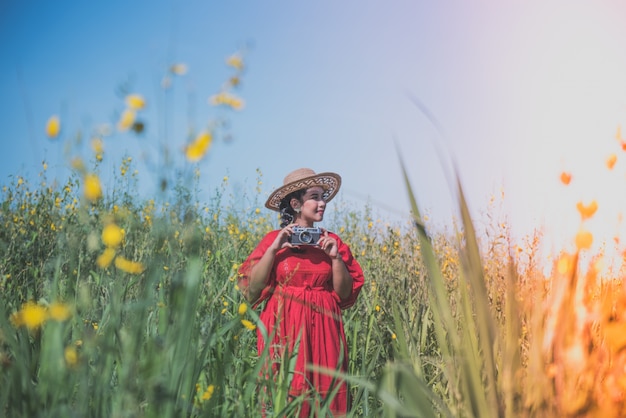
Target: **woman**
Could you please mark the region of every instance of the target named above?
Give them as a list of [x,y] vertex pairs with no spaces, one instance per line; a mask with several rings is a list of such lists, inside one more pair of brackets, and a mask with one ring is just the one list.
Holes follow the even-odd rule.
[[[266,377],[275,379],[283,363],[288,365],[289,357],[297,350],[294,373],[290,385],[290,396],[294,398],[303,395],[308,401],[303,404],[300,416],[306,416],[330,394],[332,398],[330,409],[335,416],[345,415],[349,407],[349,393],[345,382],[319,369],[328,369],[346,372],[348,351],[340,310],[352,306],[356,301],[364,280],[362,269],[352,255],[350,248],[335,234],[324,229],[300,232],[299,228],[314,228],[315,223],[322,221],[328,203],[337,193],[341,184],[341,177],[334,173],[315,173],[312,169],[302,168],[292,172],[285,177],[283,185],[272,193],[265,204],[267,208],[282,213],[281,229],[272,231],[265,236],[241,266],[239,285],[247,299],[255,306],[266,300],[260,318],[267,331],[267,340],[258,332],[258,351],[261,356],[267,344],[269,356],[264,372]],[[313,245],[302,243],[313,236]]]

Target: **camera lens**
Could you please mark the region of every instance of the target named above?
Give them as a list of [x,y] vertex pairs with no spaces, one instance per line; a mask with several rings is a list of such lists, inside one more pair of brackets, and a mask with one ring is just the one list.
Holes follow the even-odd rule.
[[302,232],[299,237],[301,242],[308,244],[310,244],[311,243],[313,238],[310,232],[305,232]]

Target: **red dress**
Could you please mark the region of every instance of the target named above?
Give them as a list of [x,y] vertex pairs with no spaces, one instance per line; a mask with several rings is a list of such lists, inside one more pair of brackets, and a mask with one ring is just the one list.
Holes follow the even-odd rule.
[[[306,368],[310,364],[347,373],[348,351],[340,310],[352,306],[357,298],[364,281],[362,269],[351,253],[350,249],[336,234],[328,232],[337,241],[339,254],[353,279],[352,291],[349,297],[342,301],[333,289],[331,259],[319,247],[302,245],[298,250],[283,248],[277,252],[268,282],[255,306],[268,300],[260,316],[269,337],[269,358],[271,366],[264,369],[265,377],[274,378],[279,370],[282,356],[286,348],[291,354],[299,336],[298,354],[289,393],[295,397],[313,390],[324,398],[339,385],[339,389],[333,399],[330,408],[334,415],[344,415],[349,408],[349,395],[346,383],[335,379],[331,375]],[[275,230],[265,236],[242,265],[240,269],[239,287],[245,291],[247,286],[250,268],[259,260],[274,241],[280,230]],[[258,329],[257,347],[260,356],[268,342]],[[309,416],[310,405],[305,403],[300,416]]]

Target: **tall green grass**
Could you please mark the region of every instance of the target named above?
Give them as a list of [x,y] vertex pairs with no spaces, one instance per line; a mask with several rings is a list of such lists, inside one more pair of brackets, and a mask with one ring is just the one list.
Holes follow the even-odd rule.
[[[251,196],[248,208],[226,201],[228,182],[217,188],[205,206],[200,204],[194,190],[178,184],[170,201],[158,204],[148,199],[127,199],[134,194],[132,179],[118,178],[129,194],[111,195],[94,204],[81,198],[81,176],[73,176],[62,186],[32,185],[19,179],[2,192],[2,227],[0,241],[3,251],[0,315],[3,373],[2,410],[12,416],[61,416],[67,414],[98,416],[260,416],[258,396],[261,391],[277,396],[278,405],[297,409],[297,402],[289,406],[282,401],[280,382],[259,381],[260,363],[256,353],[256,335],[241,322],[243,318],[259,326],[257,314],[249,308],[241,315],[238,307],[245,302],[236,286],[236,268],[266,232],[276,227],[277,220],[258,209],[258,196]],[[349,212],[338,200],[332,228],[343,235],[366,272],[367,281],[357,305],[344,313],[349,347],[349,374],[353,399],[352,416],[391,416],[396,407],[408,411],[403,399],[414,399],[411,384],[415,384],[433,414],[454,414],[454,409],[445,406],[455,395],[438,336],[438,312],[429,297],[429,274],[418,251],[428,245],[415,230],[374,218],[370,208]],[[105,248],[100,236],[104,225],[113,221],[126,231],[118,253],[147,267],[141,274],[129,274],[112,265],[102,269],[96,261]],[[36,330],[14,325],[10,318],[29,300],[45,306],[58,301],[70,307],[73,315],[65,321],[48,320]],[[429,247],[433,257],[454,264],[453,242],[441,235],[437,247]],[[446,287],[454,281],[453,269],[446,271]],[[67,360],[66,351],[76,352],[76,360]],[[398,386],[404,395],[395,398]],[[416,375],[407,374],[406,364]]]

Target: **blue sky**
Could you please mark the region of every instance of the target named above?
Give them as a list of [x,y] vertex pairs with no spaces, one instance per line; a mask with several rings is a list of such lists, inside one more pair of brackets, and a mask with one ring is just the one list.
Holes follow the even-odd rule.
[[[1,123],[0,184],[9,183],[11,174],[36,177],[45,158],[50,176],[65,176],[64,147],[82,133],[85,151],[94,127],[113,122],[125,105],[118,91],[123,84],[146,97],[146,134],[141,137],[117,133],[105,139],[105,172],[126,153],[133,156],[142,173],[148,172],[165,145],[182,164],[181,150],[190,130],[198,130],[217,117],[228,117],[231,142],[216,141],[209,156],[199,164],[203,189],[212,191],[226,174],[234,186],[254,191],[257,168],[263,173],[264,194],[281,183],[285,173],[302,166],[340,173],[344,180],[340,198],[360,206],[368,200],[385,216],[408,212],[395,143],[401,152],[420,203],[435,222],[447,223],[453,213],[453,192],[446,177],[453,159],[475,215],[480,218],[491,197],[504,191],[503,212],[520,236],[536,227],[561,240],[571,238],[579,226],[575,202],[597,199],[601,218],[595,226],[608,238],[622,227],[620,215],[625,205],[626,155],[619,154],[614,136],[626,113],[626,7],[617,1],[479,1],[475,2],[394,0],[290,2],[282,1],[112,1],[104,2],[5,0],[0,5],[0,113]],[[206,103],[229,75],[224,58],[247,46],[246,70],[239,93],[247,102],[241,113],[223,113]],[[178,62],[186,63],[190,70],[165,93],[159,84],[168,66]],[[51,142],[43,133],[47,118],[59,113],[63,126],[62,138]],[[416,98],[436,118],[443,135],[411,100]],[[557,181],[562,170],[572,171],[574,180],[567,189]],[[603,164],[606,157],[615,151],[619,160],[610,174]],[[157,181],[149,176],[144,188],[148,194]]]

